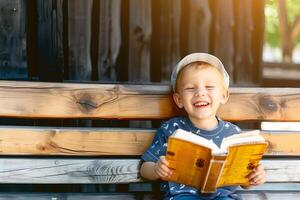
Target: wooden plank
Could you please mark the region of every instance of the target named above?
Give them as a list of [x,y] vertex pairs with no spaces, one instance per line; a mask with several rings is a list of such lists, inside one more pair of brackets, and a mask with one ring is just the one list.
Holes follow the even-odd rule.
[[[151,194],[98,194],[94,193],[90,194],[82,193],[81,194],[77,193],[55,193],[57,194],[45,193],[0,193],[0,200],[5,200],[9,199],[14,200],[67,200],[83,200],[81,199],[90,200],[121,200],[119,199],[126,200],[154,200],[158,198]],[[300,199],[300,192],[266,192],[252,193],[239,193],[239,195],[242,199],[251,200],[281,200]]]
[[300,192],[294,191],[296,192],[278,192],[274,191],[276,192],[262,192],[256,193],[258,192],[248,193],[241,193],[238,195],[242,197],[242,199],[249,200],[282,200],[299,199],[300,197]]
[[280,155],[292,155],[299,156],[300,154],[300,132],[285,131],[262,131],[261,133],[268,142],[268,148],[266,154],[267,155],[275,155],[273,156]]
[[219,111],[221,118],[231,121],[254,120],[277,121],[299,121],[300,108],[299,103],[299,95],[300,89],[296,88],[234,88],[230,88],[231,95],[229,100],[226,105],[222,106]]
[[277,160],[269,159],[263,160],[262,162],[265,167],[267,179],[267,182],[276,182],[280,183],[287,182],[299,182],[300,180],[300,175],[299,170],[300,160],[297,160],[297,158],[295,159],[275,159]]
[[51,158],[47,159],[37,158],[38,159],[30,158],[24,159],[4,158],[0,158],[0,183],[55,183],[59,184],[62,183],[117,183],[140,182],[141,180],[139,176],[139,166],[140,160],[134,159],[105,159],[107,160],[99,159],[67,159]]
[[99,31],[98,65],[97,64],[98,70],[98,79],[104,81],[102,80],[116,81],[117,77],[116,70],[116,62],[119,55],[121,44],[121,0],[105,0],[100,2]]
[[[26,117],[69,118],[106,118],[129,119],[164,119],[181,114],[174,104],[170,94],[172,89],[167,85],[142,85],[78,84],[56,83],[26,82],[0,81],[0,116],[13,117]],[[230,121],[257,120],[274,121],[300,121],[300,88],[232,88],[230,98],[227,104],[221,107],[218,114],[222,119]]]
[[218,0],[216,1],[215,2],[215,22],[213,28],[214,31],[212,31],[214,35],[214,46],[213,51],[215,56],[216,56],[221,60],[227,71],[232,81],[234,77],[234,67],[233,63],[234,57],[234,28],[233,30],[234,22],[233,1],[231,0],[224,1],[222,0]]
[[39,127],[41,128],[17,127],[2,127],[0,129],[0,154],[3,155],[73,155],[81,156],[112,155],[133,155],[138,156],[142,154],[150,144],[154,135],[154,130],[117,129],[73,128],[47,128]]
[[150,82],[150,44],[152,31],[151,16],[151,0],[130,0],[129,3],[129,8],[130,12],[129,17],[129,41],[128,76],[128,80],[134,82]]
[[249,85],[253,84],[254,78],[254,70],[256,66],[254,66],[254,60],[252,47],[253,35],[253,28],[254,30],[253,19],[252,0],[246,0],[242,2],[234,0],[234,4],[237,10],[237,14],[235,14],[235,31],[236,29],[235,38],[235,51],[236,53],[234,57],[235,75],[235,79],[236,83],[245,85]]
[[37,18],[38,22],[37,27],[37,50],[37,54],[35,59],[37,59],[37,64],[39,79],[41,81],[61,81],[63,78],[63,38],[63,19],[62,15],[63,11],[63,0],[48,0],[46,1],[37,1]]
[[69,36],[68,34],[69,39],[68,43],[69,47],[69,79],[74,80],[91,80],[92,76],[92,71],[90,51],[91,39],[91,20],[92,6],[93,0],[79,0],[75,1],[71,0],[68,0],[68,30]]
[[[12,127],[0,126],[0,155],[65,155],[88,156],[111,155],[126,156],[124,155],[137,156],[142,155],[150,145],[154,136],[155,130],[129,129],[85,128],[51,128],[41,127],[37,128],[31,127]],[[268,152],[265,154],[274,156],[279,155],[300,156],[300,132],[270,132],[262,131],[263,136],[267,139],[269,145]]]
[[161,81],[165,82],[169,82],[172,71],[174,67],[181,57],[180,54],[180,30],[181,8],[181,0],[165,0],[158,2],[158,6],[160,10],[159,17],[159,39],[159,45],[158,47],[160,51],[160,57]]
[[[76,159],[50,158],[46,159],[40,158],[24,158],[20,159],[16,158],[0,158],[0,183],[55,183],[59,184],[68,183],[97,183],[101,184],[114,183],[119,183],[140,182],[142,181],[139,175],[140,159],[84,159],[80,158]],[[274,160],[270,159],[261,161],[265,167],[267,175],[267,182],[276,182],[280,183],[289,182],[300,182],[300,160],[294,159],[280,159]]]
[[[253,15],[253,24],[255,24],[255,28],[253,30],[253,38],[252,42],[253,46],[253,68],[253,82],[260,86],[262,86],[262,82],[263,76],[264,78],[263,71],[264,67],[262,66],[264,62],[262,62],[262,58],[264,46],[265,38],[265,7],[266,1],[252,1],[252,10],[256,13],[254,14]],[[284,87],[281,84],[280,87]],[[272,87],[276,86],[277,85],[273,85]]]
[[[111,194],[81,193],[82,194],[76,193],[19,193],[0,193],[0,200],[5,200],[9,199],[14,200],[68,200],[83,200],[81,199],[90,200],[121,200],[119,199],[126,200],[154,200],[158,198],[151,194]],[[251,200],[281,200],[300,199],[300,192],[279,192],[273,191],[275,192],[255,192],[239,193],[239,195],[242,199]]]
[[150,200],[155,199],[155,195],[137,194],[99,194],[93,193],[95,194],[83,193],[0,193],[0,200],[8,200],[6,199],[15,200],[83,200],[81,199],[90,200],[121,200],[119,199],[126,200]]
[[0,3],[0,10],[1,8],[0,17],[0,54],[0,79],[27,79],[28,75],[27,71],[26,54],[26,31],[25,27],[26,23],[26,1],[22,0],[2,0]]
[[208,0],[189,0],[189,11],[188,9],[189,15],[188,14],[189,19],[185,22],[189,23],[188,30],[184,30],[188,32],[188,52],[209,52],[210,38],[211,34],[210,33],[212,21],[212,15],[209,3],[211,2]]

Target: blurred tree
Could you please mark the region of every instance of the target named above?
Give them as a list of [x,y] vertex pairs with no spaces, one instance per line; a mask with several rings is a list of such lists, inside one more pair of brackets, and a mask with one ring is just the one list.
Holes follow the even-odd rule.
[[283,60],[285,62],[292,62],[292,54],[295,47],[300,41],[298,37],[300,32],[300,5],[299,0],[267,0],[266,5],[265,13],[266,17],[266,43],[272,47],[281,47]]

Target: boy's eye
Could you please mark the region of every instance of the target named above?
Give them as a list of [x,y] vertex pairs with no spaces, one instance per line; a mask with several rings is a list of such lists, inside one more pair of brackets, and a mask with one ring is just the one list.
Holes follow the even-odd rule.
[[210,85],[205,87],[208,89],[214,89],[216,87],[212,85]]
[[193,87],[186,87],[185,90],[193,90],[195,88]]

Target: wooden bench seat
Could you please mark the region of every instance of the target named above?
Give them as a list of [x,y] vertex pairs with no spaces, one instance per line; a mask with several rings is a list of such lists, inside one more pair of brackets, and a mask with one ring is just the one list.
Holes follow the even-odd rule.
[[[135,128],[87,127],[60,127],[28,126],[8,126],[4,124],[0,128],[0,183],[13,184],[96,184],[135,183],[144,182],[139,175],[140,156],[150,144],[156,129]],[[170,87],[166,85],[128,85],[53,83],[0,81],[0,116],[4,119],[8,118],[19,119],[46,119],[50,121],[55,119],[88,119],[97,120],[102,119],[119,121],[139,119],[162,120],[181,114],[172,101]],[[229,102],[220,109],[219,115],[222,119],[234,122],[289,121],[300,121],[300,88],[232,88]],[[269,143],[269,148],[263,160],[267,173],[267,183],[295,183],[300,182],[300,136],[299,131],[261,131]],[[64,199],[82,199],[82,195],[87,199],[153,199],[152,194],[133,193],[125,194],[103,194],[99,193],[85,194],[70,193],[62,194],[44,194],[0,193],[0,199],[5,199],[6,195],[11,199],[17,199],[21,196],[30,199],[47,199],[51,198]],[[275,190],[260,190],[240,191],[241,195],[248,199],[295,199],[300,198],[300,191]]]

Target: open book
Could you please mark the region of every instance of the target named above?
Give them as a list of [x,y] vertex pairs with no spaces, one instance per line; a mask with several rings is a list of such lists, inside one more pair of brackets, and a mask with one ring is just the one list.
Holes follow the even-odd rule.
[[164,179],[164,180],[176,182],[184,184],[198,188],[201,192],[206,193],[215,192],[218,187],[233,185],[248,185],[249,183],[246,177],[259,163],[267,147],[267,143],[264,138],[260,135],[258,130],[245,132],[233,135],[223,139],[222,143],[220,148],[210,140],[204,138],[193,133],[178,129],[169,137],[167,149],[166,158],[169,162],[169,167],[173,172],[170,178]]

